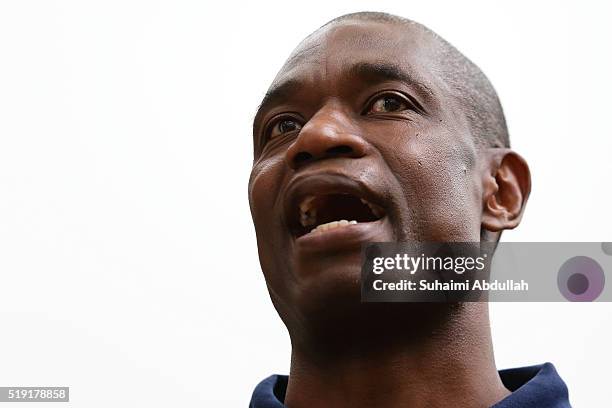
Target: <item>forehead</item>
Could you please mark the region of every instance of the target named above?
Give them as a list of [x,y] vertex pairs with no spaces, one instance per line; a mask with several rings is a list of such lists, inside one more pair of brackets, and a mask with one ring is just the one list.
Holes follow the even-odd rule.
[[345,21],[327,26],[314,33],[302,42],[291,55],[274,80],[271,89],[279,84],[293,81],[306,82],[337,81],[343,76],[354,72],[355,65],[363,63],[377,65],[382,64],[394,66],[418,80],[433,85],[437,68],[434,57],[435,51],[432,35],[416,24],[388,22],[364,21]]

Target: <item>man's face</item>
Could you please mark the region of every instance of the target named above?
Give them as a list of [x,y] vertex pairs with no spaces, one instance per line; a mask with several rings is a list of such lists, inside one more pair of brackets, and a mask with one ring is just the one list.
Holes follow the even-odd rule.
[[419,29],[390,23],[348,21],[326,27],[302,43],[278,74],[254,122],[255,157],[249,185],[249,198],[257,236],[261,264],[275,305],[288,326],[297,325],[312,313],[324,313],[330,302],[359,301],[360,253],[362,243],[389,241],[480,241],[482,192],[477,149],[461,107],[450,95],[450,90],[442,77],[435,40]]

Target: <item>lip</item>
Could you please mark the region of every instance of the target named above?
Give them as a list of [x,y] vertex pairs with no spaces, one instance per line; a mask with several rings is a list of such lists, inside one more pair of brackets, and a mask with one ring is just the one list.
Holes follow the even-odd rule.
[[359,223],[321,232],[315,232],[306,234],[297,238],[295,242],[298,252],[303,253],[338,252],[351,249],[360,249],[362,244],[368,242],[384,242],[392,240],[390,234],[391,229],[388,217],[384,217],[375,221]]
[[[374,187],[363,181],[341,172],[317,171],[313,171],[296,176],[288,185],[284,194],[284,221],[299,251],[311,252],[343,250],[352,247],[359,247],[362,243],[374,240],[389,240],[390,225],[387,212],[387,206],[383,199],[383,194]],[[385,212],[385,216],[378,220],[369,222],[363,222],[320,232],[309,233],[298,237],[293,233],[297,227],[295,217],[290,216],[297,209],[301,200],[310,195],[327,195],[329,194],[349,194],[363,199],[382,208]]]

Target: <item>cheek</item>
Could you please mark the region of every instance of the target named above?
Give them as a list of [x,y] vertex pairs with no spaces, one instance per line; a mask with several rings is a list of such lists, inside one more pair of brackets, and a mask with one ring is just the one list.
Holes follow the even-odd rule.
[[277,260],[276,253],[287,241],[283,235],[284,230],[281,218],[282,203],[279,197],[279,192],[282,185],[285,168],[283,158],[270,158],[258,162],[254,165],[249,182],[249,201],[256,234],[260,261],[262,269],[268,280],[274,279],[274,271],[285,266],[275,264]]
[[265,225],[270,223],[273,218],[278,218],[279,214],[275,211],[278,199],[277,199],[282,180],[284,161],[279,157],[259,161],[253,166],[249,181],[249,202],[252,215],[256,230]]
[[401,148],[392,153],[392,168],[402,188],[406,205],[409,209],[411,238],[423,241],[480,241],[480,224],[481,202],[479,198],[479,177],[476,164],[476,150],[471,142],[463,141],[454,134],[440,131],[433,136],[424,135],[414,137],[403,143]]

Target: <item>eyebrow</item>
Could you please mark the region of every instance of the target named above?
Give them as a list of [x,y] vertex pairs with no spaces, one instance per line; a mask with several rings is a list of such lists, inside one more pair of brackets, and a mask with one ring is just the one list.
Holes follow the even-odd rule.
[[270,106],[278,103],[278,101],[287,99],[300,88],[304,85],[301,81],[294,79],[290,79],[288,80],[272,86],[266,93],[262,101],[258,107],[255,117],[256,119]]
[[430,88],[413,74],[406,71],[396,64],[385,62],[361,62],[352,66],[349,70],[350,74],[357,77],[366,82],[371,83],[375,83],[388,80],[401,82],[413,88],[425,99],[430,99],[435,95]]
[[[384,81],[396,81],[404,83],[414,89],[420,96],[426,100],[431,100],[434,96],[432,89],[418,79],[412,74],[406,71],[396,64],[384,62],[360,62],[351,66],[347,71],[349,76],[353,76],[369,84],[373,84]],[[257,110],[255,117],[256,121],[265,110],[279,101],[288,99],[299,89],[306,85],[300,81],[295,79],[290,79],[272,86],[267,92]]]

